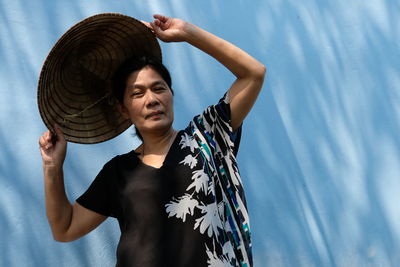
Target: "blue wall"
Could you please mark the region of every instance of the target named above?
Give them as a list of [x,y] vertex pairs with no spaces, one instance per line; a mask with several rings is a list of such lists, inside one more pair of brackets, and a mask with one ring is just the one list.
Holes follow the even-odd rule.
[[[125,1],[76,0],[66,1],[40,0],[32,1],[0,0],[0,266],[112,266],[115,262],[114,253],[118,239],[118,224],[110,219],[89,235],[73,243],[58,243],[52,240],[45,214],[42,173],[38,139],[45,129],[38,112],[36,100],[37,79],[44,59],[57,39],[71,26],[85,17],[102,12],[121,12],[148,21],[153,13],[160,13],[188,20],[234,43],[267,65],[268,75],[264,88],[256,105],[246,121],[239,156],[239,162],[248,198],[253,232],[255,266],[400,266],[400,3],[395,0],[318,1],[314,0],[259,0]],[[174,77],[176,112],[176,128],[183,127],[191,117],[219,99],[233,80],[232,75],[214,60],[185,44],[162,44],[165,62]],[[105,162],[115,154],[124,153],[139,144],[130,131],[108,142],[95,145],[69,144],[65,170],[68,195],[72,201],[83,192]]]

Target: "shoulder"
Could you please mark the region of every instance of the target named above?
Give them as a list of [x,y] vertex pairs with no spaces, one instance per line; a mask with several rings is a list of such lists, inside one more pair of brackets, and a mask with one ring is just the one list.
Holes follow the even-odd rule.
[[135,161],[137,158],[135,150],[132,150],[132,151],[122,154],[116,155],[105,164],[104,167],[114,168],[125,164],[129,162]]
[[187,129],[187,133],[194,136],[201,144],[203,146],[207,145],[211,150],[218,149],[222,154],[226,154],[228,151],[232,151],[236,156],[240,142],[242,125],[240,125],[237,129],[233,130],[231,123],[231,115],[229,94],[225,93],[222,98],[219,99],[218,103],[207,107],[201,114],[195,116],[190,123]]

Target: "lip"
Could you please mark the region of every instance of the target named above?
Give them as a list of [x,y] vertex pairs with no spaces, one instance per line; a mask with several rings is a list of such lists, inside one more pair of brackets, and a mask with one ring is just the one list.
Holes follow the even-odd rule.
[[156,111],[152,112],[144,117],[146,118],[144,119],[148,119],[154,117],[159,117],[157,116],[161,115],[165,113],[161,111]]

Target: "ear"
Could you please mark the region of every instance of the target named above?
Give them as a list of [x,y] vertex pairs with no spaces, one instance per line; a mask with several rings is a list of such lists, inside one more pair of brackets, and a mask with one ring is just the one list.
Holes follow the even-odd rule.
[[123,118],[128,119],[130,118],[129,113],[126,107],[122,104],[118,102],[116,105],[119,112],[122,116]]

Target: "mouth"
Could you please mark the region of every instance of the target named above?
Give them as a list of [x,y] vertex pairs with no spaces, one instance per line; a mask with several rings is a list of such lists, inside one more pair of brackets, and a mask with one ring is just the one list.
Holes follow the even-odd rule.
[[165,113],[161,111],[155,111],[153,112],[152,112],[144,117],[146,118],[145,119],[159,118],[160,116],[161,115]]

